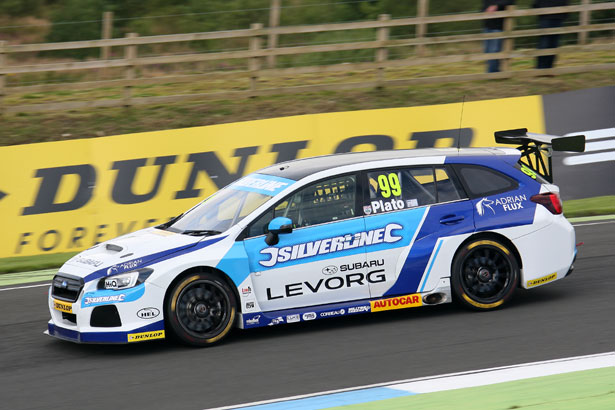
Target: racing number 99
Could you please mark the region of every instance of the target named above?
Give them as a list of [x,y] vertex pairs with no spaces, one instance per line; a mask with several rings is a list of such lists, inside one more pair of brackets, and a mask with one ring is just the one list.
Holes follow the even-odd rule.
[[391,173],[387,175],[378,175],[378,183],[380,192],[383,198],[388,198],[392,195],[395,196],[401,196],[401,187],[399,179],[396,173]]

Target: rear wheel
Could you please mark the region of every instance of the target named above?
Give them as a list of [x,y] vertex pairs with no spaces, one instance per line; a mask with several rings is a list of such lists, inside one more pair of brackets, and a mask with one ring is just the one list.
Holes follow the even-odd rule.
[[212,273],[198,273],[182,279],[172,289],[165,307],[167,322],[173,332],[182,342],[196,346],[206,346],[214,344],[223,339],[230,331],[234,323],[236,312],[236,299],[234,293],[222,279]]
[[468,243],[459,250],[453,262],[452,281],[453,291],[458,300],[466,306],[478,310],[492,310],[502,305],[511,298],[518,284],[520,274],[517,260],[508,247],[495,240],[489,239],[480,239]]

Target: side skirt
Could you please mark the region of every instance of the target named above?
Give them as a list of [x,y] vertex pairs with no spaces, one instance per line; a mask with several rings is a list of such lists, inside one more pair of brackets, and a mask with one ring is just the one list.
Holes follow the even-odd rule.
[[240,313],[237,324],[239,328],[245,329],[277,325],[287,323],[295,323],[357,314],[409,308],[447,303],[452,301],[449,278],[442,278],[440,286],[430,292],[409,294],[385,298],[366,299],[322,305],[297,308],[264,312]]

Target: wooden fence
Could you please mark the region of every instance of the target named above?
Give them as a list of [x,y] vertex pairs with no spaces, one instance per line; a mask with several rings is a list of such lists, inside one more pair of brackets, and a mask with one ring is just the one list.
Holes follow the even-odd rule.
[[[588,33],[599,31],[614,31],[615,24],[590,24],[592,11],[615,10],[615,2],[593,4],[588,0],[574,6],[519,10],[512,6],[501,12],[428,16],[428,0],[419,0],[417,17],[392,19],[386,14],[374,21],[279,27],[279,0],[272,0],[273,7],[268,29],[259,23],[253,24],[249,29],[140,37],[132,32],[121,38],[110,39],[110,13],[104,17],[102,40],[55,43],[10,45],[0,41],[0,112],[8,113],[65,110],[99,107],[127,106],[166,103],[187,100],[227,99],[266,95],[296,93],[324,90],[338,90],[431,83],[455,82],[562,74],[615,69],[615,63],[587,64],[543,69],[511,70],[511,59],[584,51],[615,50],[615,41],[588,43]],[[191,82],[225,76],[233,78],[250,78],[248,89],[217,92],[145,97],[133,97],[133,89],[136,85]],[[79,70],[104,70],[116,67],[123,68],[123,77],[109,80],[7,87],[6,75]],[[492,59],[502,59],[501,72],[465,74],[394,79],[387,79],[387,68],[483,61]],[[3,96],[59,90],[89,90],[104,87],[124,87],[122,98],[20,105],[10,105],[3,101]],[[249,48],[245,50],[196,53],[177,55],[139,56],[138,46],[195,41],[238,38],[248,39]],[[209,72],[204,74],[142,78],[137,78],[137,67],[153,65],[201,62],[214,62],[223,60],[246,60],[248,65],[242,70]],[[289,76],[314,73],[323,74],[374,70],[373,80],[348,83],[315,84],[275,88],[259,88],[259,79],[265,76]],[[347,50],[374,50],[374,61],[368,62],[280,68],[275,68],[276,57],[312,53],[337,52]],[[375,40],[342,43],[278,47],[278,37],[283,35],[363,29],[374,29]],[[101,48],[100,60],[49,63],[30,65],[10,65],[10,56],[18,53],[82,49]],[[505,18],[504,33],[483,33],[437,36],[427,36],[428,24],[477,21],[498,17]],[[475,42],[495,38],[504,38],[504,47],[500,53],[465,53],[425,56],[425,48],[440,44]],[[579,25],[545,29],[515,29],[515,18],[557,13],[579,13]],[[514,39],[551,34],[566,34],[577,33],[579,44],[551,49],[514,49]],[[388,59],[388,49],[412,45],[417,52],[410,58]],[[416,26],[414,38],[391,39],[390,28]],[[110,59],[109,47],[121,47],[125,50],[123,58]]]

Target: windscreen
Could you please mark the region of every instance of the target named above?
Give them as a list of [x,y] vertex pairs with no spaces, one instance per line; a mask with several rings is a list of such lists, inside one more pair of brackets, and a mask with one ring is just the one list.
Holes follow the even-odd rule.
[[252,174],[237,181],[217,192],[164,228],[177,232],[198,235],[217,234],[229,229],[270,199],[296,181],[283,178],[259,174]]

